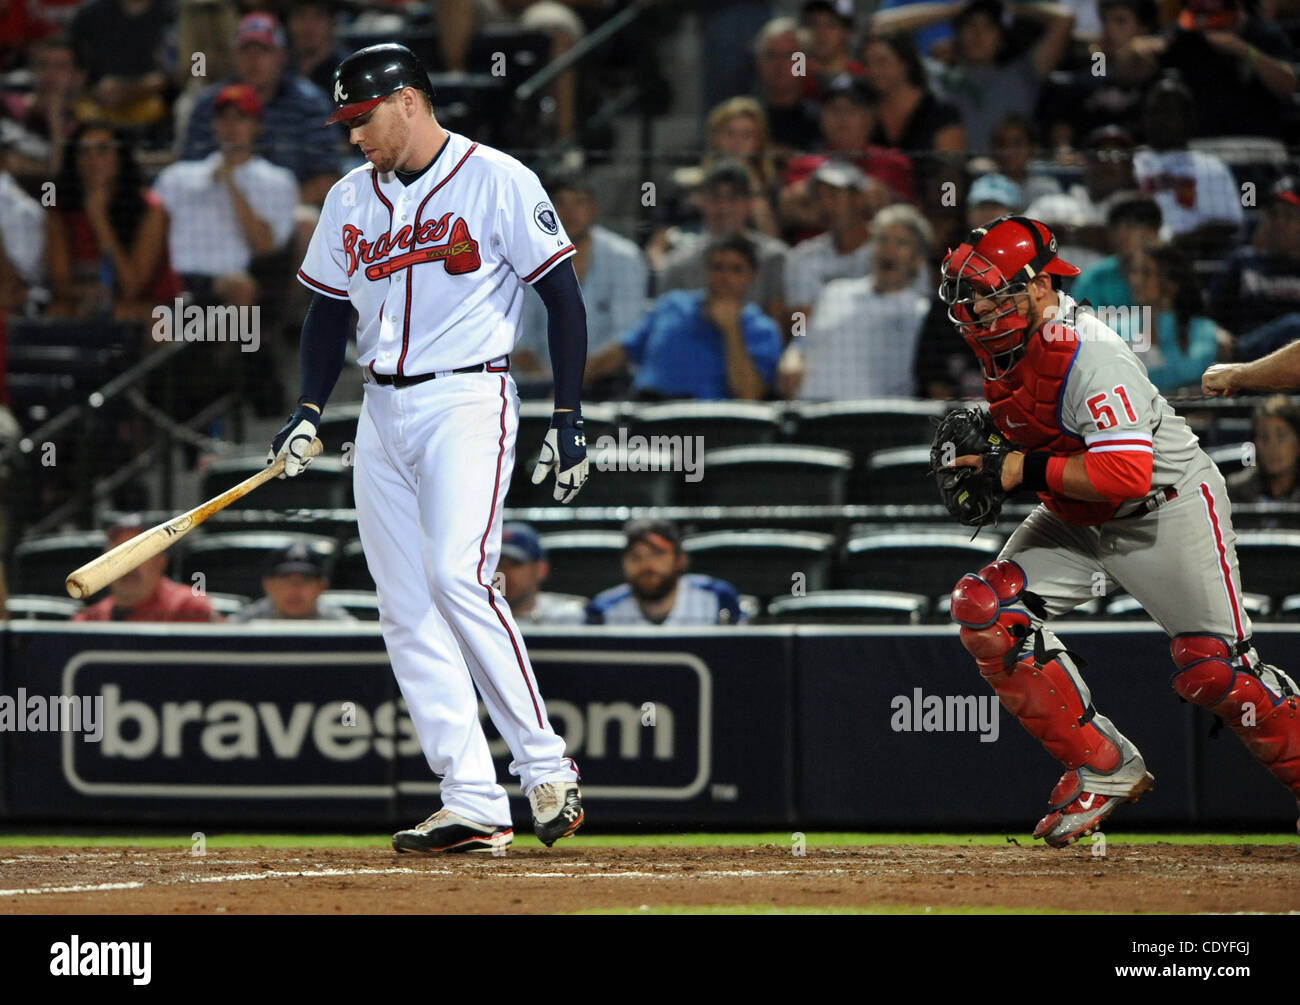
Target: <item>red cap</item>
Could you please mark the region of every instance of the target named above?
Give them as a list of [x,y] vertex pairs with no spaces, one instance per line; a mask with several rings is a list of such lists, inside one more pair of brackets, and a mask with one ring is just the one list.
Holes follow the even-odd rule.
[[228,106],[233,106],[246,116],[253,117],[260,117],[262,112],[261,102],[253,88],[245,84],[229,84],[220,90],[215,100],[214,109],[218,112]]
[[284,48],[286,43],[284,33],[275,17],[268,13],[259,11],[246,14],[239,20],[236,31],[235,44],[238,48],[250,43],[261,44],[271,48]]

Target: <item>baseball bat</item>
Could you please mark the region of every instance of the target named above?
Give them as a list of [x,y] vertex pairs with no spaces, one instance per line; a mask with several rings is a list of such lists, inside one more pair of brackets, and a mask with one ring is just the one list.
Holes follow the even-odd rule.
[[[165,550],[204,521],[282,472],[286,462],[282,456],[272,464],[229,489],[186,512],[132,537],[77,569],[67,577],[65,585],[69,595],[75,599],[86,599],[109,584]],[[305,456],[314,457],[321,453],[324,447],[319,439],[313,439]]]

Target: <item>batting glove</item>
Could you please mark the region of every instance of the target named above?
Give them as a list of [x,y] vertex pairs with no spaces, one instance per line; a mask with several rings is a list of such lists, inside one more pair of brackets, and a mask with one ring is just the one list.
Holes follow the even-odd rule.
[[267,465],[273,464],[281,457],[285,458],[284,472],[277,477],[295,477],[310,463],[311,457],[307,456],[308,448],[316,436],[320,413],[305,405],[299,405],[273,439],[266,461]]
[[580,410],[555,412],[543,443],[541,453],[531,479],[533,484],[541,484],[549,472],[554,471],[556,478],[554,498],[561,503],[568,503],[576,496],[588,477],[589,467],[583,423]]

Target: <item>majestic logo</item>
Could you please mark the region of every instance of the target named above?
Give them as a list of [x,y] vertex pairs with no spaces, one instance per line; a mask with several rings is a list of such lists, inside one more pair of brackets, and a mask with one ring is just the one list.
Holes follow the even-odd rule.
[[[451,223],[454,213],[448,212],[438,219],[425,221],[415,228],[407,224],[395,233],[385,233],[373,242],[366,241],[360,228],[349,225],[342,227],[342,243],[349,277],[364,263],[366,279],[379,280],[414,265],[432,261],[442,261],[448,274],[459,275],[475,271],[481,266],[478,241],[473,239],[463,218]],[[398,254],[391,254],[398,249],[410,249]]]
[[559,225],[555,212],[548,203],[539,203],[534,210],[534,218],[537,225],[545,232],[553,236],[558,233]]
[[334,88],[334,99],[336,103],[341,103],[348,100],[349,96],[346,91],[343,90],[341,80],[336,80]]

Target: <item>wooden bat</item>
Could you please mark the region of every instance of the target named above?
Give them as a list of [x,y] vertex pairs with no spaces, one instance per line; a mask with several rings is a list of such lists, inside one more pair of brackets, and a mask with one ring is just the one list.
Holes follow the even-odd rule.
[[[77,569],[67,577],[65,585],[69,595],[75,599],[86,599],[109,584],[165,550],[211,516],[283,472],[285,460],[282,456],[272,464],[229,489],[186,512],[132,537]],[[321,453],[324,447],[319,439],[313,439],[305,456],[314,457]]]

